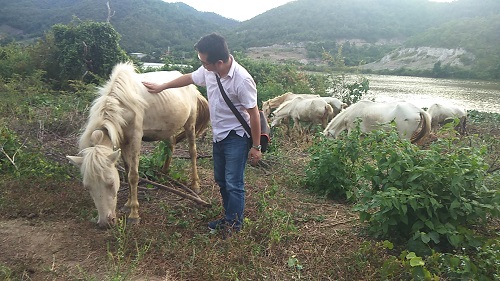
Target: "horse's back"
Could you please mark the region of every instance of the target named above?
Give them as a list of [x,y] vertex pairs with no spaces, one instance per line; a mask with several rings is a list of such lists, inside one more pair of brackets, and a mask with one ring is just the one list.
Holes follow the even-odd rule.
[[[145,87],[142,93],[143,96],[148,103],[148,107],[145,112],[143,123],[144,136],[148,139],[165,139],[177,134],[180,131],[188,124],[194,124],[198,111],[198,103],[200,99],[205,100],[194,84],[183,87],[166,89],[156,94],[152,94],[147,91]],[[159,84],[165,83],[184,75],[177,71],[159,71],[140,74],[140,78],[144,81],[150,81]]]
[[390,103],[375,102],[367,100],[362,100],[350,106],[338,114],[328,125],[325,133],[329,131],[335,132],[335,135],[346,129],[352,130],[356,124],[356,120],[360,119],[362,131],[367,132],[372,130],[383,124],[386,124],[394,120],[401,136],[407,138],[411,137],[411,134],[417,129],[421,119],[421,110],[417,107],[410,103],[404,102],[388,102]]
[[438,103],[431,105],[427,111],[431,116],[432,119],[438,122],[441,122],[450,117],[456,117],[460,118],[466,116],[467,114],[466,110],[454,105],[449,105],[437,104]]
[[168,82],[181,76],[182,76],[182,73],[178,71],[158,71],[154,72],[150,72],[139,74],[142,80],[151,82],[159,84],[163,83]]

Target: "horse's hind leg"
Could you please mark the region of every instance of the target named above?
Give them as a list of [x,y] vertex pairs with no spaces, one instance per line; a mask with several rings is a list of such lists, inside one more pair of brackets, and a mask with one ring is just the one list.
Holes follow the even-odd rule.
[[200,193],[200,182],[197,170],[197,153],[195,137],[195,125],[193,124],[194,125],[190,125],[186,128],[186,131],[188,142],[191,161],[192,175],[192,180],[191,189],[196,193]]

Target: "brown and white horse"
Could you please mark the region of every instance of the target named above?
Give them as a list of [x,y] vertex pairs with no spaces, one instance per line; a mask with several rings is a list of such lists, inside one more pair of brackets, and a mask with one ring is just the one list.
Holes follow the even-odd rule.
[[292,119],[294,123],[294,128],[295,128],[302,132],[300,122],[302,121],[310,123],[309,130],[314,125],[321,124],[324,130],[328,122],[333,116],[334,112],[332,106],[320,97],[298,97],[285,102],[278,107],[273,114],[271,125],[272,128],[280,124],[282,120]]
[[287,101],[293,100],[297,97],[309,98],[310,97],[319,97],[319,95],[309,94],[295,94],[291,92],[287,92],[287,93],[280,95],[263,102],[262,110],[266,116],[267,117],[269,118],[271,114],[272,110],[277,108],[282,104]]
[[[142,74],[136,73],[134,66],[130,63],[120,63],[115,66],[109,80],[99,91],[100,95],[93,103],[89,113],[88,121],[79,141],[80,153],[76,156],[66,156],[70,161],[80,168],[83,179],[83,185],[88,188],[98,211],[98,225],[102,227],[116,224],[116,214],[117,194],[120,182],[116,164],[121,154],[126,172],[129,186],[129,194],[125,207],[130,209],[128,220],[132,223],[138,223],[140,219],[139,214],[139,205],[137,195],[139,157],[142,141],[170,140],[171,152],[175,143],[187,136],[192,167],[191,188],[196,192],[200,191],[199,180],[196,164],[197,154],[196,150],[195,137],[207,128],[209,120],[208,102],[199,92],[194,85],[173,89],[165,90],[157,94],[150,94],[141,82],[145,80],[161,83],[171,80],[181,75],[181,72],[153,72]],[[164,167],[168,166],[167,162]]]

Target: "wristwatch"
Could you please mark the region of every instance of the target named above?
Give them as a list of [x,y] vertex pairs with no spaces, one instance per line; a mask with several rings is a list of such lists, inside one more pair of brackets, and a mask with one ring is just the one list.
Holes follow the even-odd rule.
[[255,150],[261,151],[261,145],[256,146],[252,145],[252,148],[257,149]]

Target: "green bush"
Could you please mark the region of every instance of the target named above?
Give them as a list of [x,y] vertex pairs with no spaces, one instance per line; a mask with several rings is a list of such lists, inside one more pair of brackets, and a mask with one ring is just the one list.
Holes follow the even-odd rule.
[[16,43],[11,43],[5,46],[0,46],[0,77],[4,80],[10,79],[13,75],[17,75],[24,76],[34,73],[36,69],[32,62],[31,55],[30,56],[32,47],[28,46],[24,46],[20,44]]
[[16,177],[26,177],[30,178],[35,177],[53,178],[68,177],[68,165],[62,166],[49,160],[43,155],[39,153],[30,151],[27,141],[22,141],[16,133],[0,122],[0,174]]
[[347,135],[345,139],[332,140],[327,138],[318,138],[316,143],[310,148],[311,159],[305,170],[306,178],[305,176],[304,184],[314,191],[322,195],[338,199],[353,199],[353,191],[356,187],[359,175],[360,165],[359,157],[362,152],[358,138],[360,134],[358,125],[357,131]]
[[377,280],[499,280],[500,264],[500,246],[498,238],[489,240],[481,247],[467,251],[458,251],[454,253],[443,253],[434,251],[429,255],[425,257],[418,256],[415,252],[404,250],[398,255],[392,243],[386,240],[378,242],[366,241],[361,244],[359,249],[352,255],[356,262],[353,264],[361,270],[369,266],[376,269]]
[[420,254],[429,254],[431,248],[437,247],[443,249],[477,246],[481,244],[472,230],[473,226],[486,223],[490,216],[498,217],[500,213],[499,190],[490,190],[486,184],[488,166],[483,159],[485,147],[476,148],[460,144],[456,138],[442,139],[434,143],[427,150],[421,149],[405,140],[401,140],[393,127],[392,131],[375,131],[362,137],[359,130],[353,132],[344,140],[322,140],[313,148],[312,158],[306,174],[306,184],[311,188],[324,194],[334,192],[343,193],[356,203],[353,209],[360,213],[360,220],[369,222],[369,232],[378,237],[396,237],[407,241],[409,249]]

